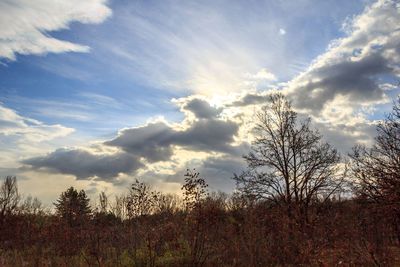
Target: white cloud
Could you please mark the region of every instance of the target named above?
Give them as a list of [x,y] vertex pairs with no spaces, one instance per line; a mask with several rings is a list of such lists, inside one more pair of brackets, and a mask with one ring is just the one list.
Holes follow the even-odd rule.
[[286,33],[285,29],[281,28],[279,30],[279,34],[281,35],[285,35]]
[[254,75],[248,74],[247,77],[251,79],[259,80],[276,81],[277,79],[275,75],[266,69],[264,68],[260,70],[255,74]]
[[67,135],[73,132],[75,130],[63,126],[58,124],[54,125],[48,125],[36,120],[24,117],[20,115],[13,110],[5,107],[0,104],[0,123],[1,135],[6,136],[13,136],[18,137],[18,139],[24,140],[28,142],[39,142],[51,140],[58,137],[62,137]]
[[246,92],[249,88],[252,89],[261,89],[265,90],[266,88],[270,88],[275,86],[275,82],[277,81],[277,77],[271,72],[267,69],[266,68],[262,68],[257,72],[253,74],[251,73],[246,73],[243,78],[244,78],[243,85],[247,88]]
[[[2,152],[0,158],[0,166],[7,168],[10,170],[14,168],[14,173],[16,173],[19,166],[18,162],[20,158],[29,155],[31,156],[43,153],[52,147],[54,147],[50,143],[60,138],[64,138],[74,132],[74,129],[57,124],[53,125],[49,125],[33,119],[21,116],[15,111],[9,108],[5,107],[0,102],[0,145]],[[0,169],[0,175],[4,174]]]
[[346,22],[345,28],[348,36],[333,41],[325,53],[316,58],[307,70],[288,83],[288,92],[297,107],[312,114],[316,117],[332,122],[345,119],[349,124],[356,123],[360,116],[360,111],[365,110],[369,106],[385,103],[389,101],[386,92],[389,87],[384,79],[388,77],[394,78],[400,76],[400,33],[399,29],[400,21],[400,6],[397,1],[385,0],[380,0],[365,9],[363,13]]
[[33,54],[39,55],[48,53],[77,52],[88,52],[90,47],[58,39],[50,36],[49,32],[65,29],[68,29],[70,23],[74,22],[89,23],[100,23],[110,16],[112,12],[106,5],[106,0],[93,0],[89,1],[73,0],[62,1],[42,0],[8,0],[0,2],[0,58],[4,58],[10,60],[16,60],[16,54],[20,54],[24,55]]

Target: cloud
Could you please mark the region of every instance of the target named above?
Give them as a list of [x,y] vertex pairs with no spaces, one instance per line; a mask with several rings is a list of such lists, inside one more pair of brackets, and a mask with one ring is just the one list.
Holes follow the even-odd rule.
[[308,70],[288,83],[288,93],[297,108],[303,109],[317,116],[323,115],[325,107],[334,105],[338,100],[342,102],[346,99],[347,105],[353,109],[345,111],[351,113],[357,112],[360,107],[382,103],[388,101],[384,88],[380,86],[381,80],[391,76],[400,76],[400,57],[399,53],[400,41],[400,6],[396,1],[380,0],[366,8],[362,14],[355,17],[343,27],[347,30],[347,36],[333,41],[327,51],[316,59],[311,65]]
[[201,177],[205,179],[211,191],[218,191],[231,192],[234,188],[235,184],[232,178],[235,173],[241,173],[246,167],[246,162],[239,156],[226,155],[218,156],[213,155],[200,159],[196,158],[192,158],[176,166],[174,166],[168,174],[164,173],[160,173],[160,171],[156,169],[149,170],[141,174],[141,178],[148,182],[156,183],[161,180],[163,184],[176,184],[181,185],[184,181],[184,176],[187,172],[188,169],[194,169],[199,172]]
[[273,83],[277,81],[277,77],[267,69],[263,68],[254,74],[248,73],[247,72],[245,76],[244,74],[244,79],[243,83],[247,88],[264,89],[270,87],[270,88],[275,86]]
[[0,2],[0,25],[1,29],[0,36],[0,57],[11,61],[16,59],[16,54],[26,55],[33,54],[37,55],[49,53],[78,52],[88,52],[90,48],[87,46],[73,43],[53,37],[48,33],[56,31],[67,29],[72,22],[89,23],[100,23],[110,16],[112,12],[107,6],[105,0],[80,1],[80,0],[57,1],[45,0],[37,0],[33,1],[27,0],[19,0],[9,1],[7,0]]
[[22,160],[22,163],[28,165],[34,170],[43,169],[52,172],[67,174],[71,174],[75,176],[79,179],[87,179],[92,177],[96,177],[102,180],[111,181],[121,173],[130,173],[143,166],[137,158],[130,154],[125,153],[103,154],[97,154],[81,149],[58,149],[46,155]]
[[166,122],[158,122],[150,123],[146,125],[138,127],[124,129],[120,131],[117,137],[104,143],[105,145],[118,147],[127,152],[136,155],[136,156],[146,158],[149,162],[153,162],[167,160],[170,158],[173,152],[171,147],[172,139],[176,132]]
[[176,134],[173,139],[173,142],[178,145],[186,146],[194,150],[202,151],[210,151],[229,152],[234,149],[231,144],[234,140],[234,136],[237,134],[239,127],[235,122],[231,121],[227,121],[211,119],[209,120],[200,120],[196,122],[189,128],[185,131],[181,131]]
[[72,133],[75,130],[58,124],[52,125],[48,125],[36,120],[19,115],[17,112],[9,108],[5,107],[0,103],[0,136],[12,137],[17,139],[21,142],[34,142],[34,143],[51,140],[59,137],[63,137]]
[[167,160],[172,156],[173,152],[172,146],[181,146],[196,151],[202,151],[209,152],[213,151],[220,152],[229,152],[235,150],[235,147],[231,145],[237,132],[239,127],[235,122],[212,119],[201,119],[192,123],[187,129],[181,130],[174,129],[173,127],[162,121],[158,122],[150,123],[141,127],[129,128],[121,130],[115,139],[104,142],[105,145],[117,147],[129,153],[142,157],[151,162],[163,161]]
[[215,118],[216,117],[221,113],[222,109],[211,106],[209,102],[203,99],[195,98],[188,100],[183,106],[182,109],[185,110],[192,112],[196,118],[205,119]]
[[[225,0],[218,3],[214,1],[194,2],[184,2],[164,1],[153,3],[149,6],[148,2],[141,2],[134,5],[118,5],[112,6],[116,17],[111,23],[115,23],[120,30],[107,35],[102,45],[106,58],[102,59],[123,73],[127,73],[138,82],[164,89],[194,92],[206,95],[223,94],[248,88],[250,84],[242,82],[249,79],[255,82],[263,81],[270,83],[282,75],[286,77],[289,65],[294,62],[305,61],[292,49],[288,49],[283,38],[276,38],[282,18],[295,21],[299,16],[291,14],[297,8],[310,10],[308,3],[296,4],[287,4],[279,1],[272,3],[262,2],[244,3],[238,2],[234,4]],[[274,68],[275,75],[271,73],[270,68]]]
[[249,92],[244,94],[243,94],[235,100],[230,103],[227,104],[227,106],[237,107],[241,107],[250,105],[254,105],[265,104],[269,99],[269,92]]
[[264,68],[260,70],[255,74],[247,74],[247,76],[249,79],[256,80],[260,80],[273,81],[277,80],[276,76],[272,73],[266,69]]
[[[210,100],[197,96],[191,96],[175,100],[185,117],[180,123],[170,123],[164,120],[152,121],[140,126],[121,129],[115,137],[103,142],[100,146],[119,151],[111,153],[100,152],[95,153],[87,149],[60,149],[43,156],[26,159],[22,162],[36,170],[46,170],[74,175],[79,179],[97,179],[116,183],[116,177],[134,174],[161,175],[157,170],[162,170],[169,175],[166,182],[178,182],[182,175],[178,173],[188,168],[195,167],[209,179],[216,179],[213,183],[222,187],[226,180],[233,172],[239,172],[246,164],[239,156],[249,151],[249,127],[243,123],[247,121],[253,123],[254,110],[268,101],[268,95],[271,91],[247,91],[241,95],[233,96],[221,105],[215,107]],[[363,109],[387,101],[386,93],[394,86],[384,76],[399,76],[400,32],[397,25],[400,25],[399,6],[392,1],[378,1],[346,25],[347,36],[334,41],[325,52],[314,61],[308,69],[287,83],[287,87],[282,89],[292,100],[301,117],[311,113],[314,124],[321,132],[327,140],[344,152],[357,142],[369,143],[374,133],[374,122],[367,120]],[[220,53],[220,47],[229,47],[229,40],[214,39],[223,29],[210,33],[201,31],[207,40],[216,40],[217,45],[206,44],[207,49],[198,49],[204,41],[192,36],[193,32],[185,28],[177,36],[170,32],[176,25],[165,32],[163,27],[157,28],[159,24],[135,13],[129,21],[137,22],[137,37],[146,44],[155,38],[154,47],[159,48],[158,44],[166,45],[159,49],[160,53],[151,54],[132,51],[125,47],[114,47],[113,54],[135,62],[145,62],[155,68],[156,75],[162,73],[167,76],[172,73],[162,71],[174,64],[165,59],[171,58],[184,59],[184,68],[191,72],[182,74],[194,87],[215,92],[213,79],[229,80],[230,74],[235,73],[234,82],[246,80],[255,82],[264,81],[270,84],[276,80],[275,76],[265,68],[261,69],[259,63],[255,69],[252,64],[244,64],[242,69],[234,69],[241,64],[240,57],[232,60],[223,61],[237,50],[240,52],[240,45],[228,53]],[[102,105],[112,106],[116,103],[111,99],[96,95],[83,95]],[[210,73],[214,74],[211,84],[203,84],[209,77]],[[187,10],[176,7],[183,18]],[[197,51],[211,51],[209,55],[199,55]],[[141,57],[151,57],[147,62]],[[215,16],[217,21],[221,20],[221,16]],[[220,73],[226,66],[227,72]],[[245,63],[248,55],[242,57]],[[161,11],[156,9],[155,16]],[[145,64],[144,69],[151,68]],[[276,26],[273,33],[276,37]],[[217,60],[211,61],[215,55]],[[200,26],[208,23],[203,21]]]
[[53,149],[58,146],[57,143],[62,139],[64,142],[74,131],[74,129],[57,124],[52,124],[50,125],[34,119],[22,116],[14,110],[4,106],[0,102],[0,145],[1,149],[0,162],[0,166],[2,166],[1,174],[6,175],[14,174],[15,175],[21,172],[17,169],[20,165],[19,160],[23,157],[32,156],[46,152],[48,148]]
[[[121,129],[115,138],[97,144],[101,148],[96,153],[92,152],[93,148],[85,149],[58,149],[49,154],[25,159],[21,161],[28,169],[41,170],[75,175],[79,179],[90,179],[94,177],[107,181],[115,182],[114,178],[122,174],[130,175],[139,169],[145,169],[146,165],[170,161],[178,147],[185,150],[204,153],[207,155],[213,152],[238,155],[243,151],[244,147],[239,144],[234,145],[235,137],[238,133],[239,127],[237,122],[220,118],[215,118],[222,110],[213,108],[206,100],[192,99],[179,99],[183,109],[189,109],[196,116],[192,118],[187,118],[180,123],[172,125],[162,120],[154,121],[138,127]],[[112,149],[112,153],[106,151]]]
[[245,170],[247,165],[243,158],[239,157],[235,157],[228,155],[229,156],[215,157],[210,157],[203,161],[203,163],[198,169],[203,177],[205,177],[206,181],[209,183],[212,190],[219,190],[227,192],[231,192],[235,187],[235,183],[232,179],[235,173],[238,174]]
[[338,151],[344,155],[352,151],[352,147],[356,144],[371,145],[373,138],[376,134],[376,125],[374,122],[370,122],[364,121],[351,124],[353,125],[348,125],[344,123],[333,125],[329,123],[319,123],[314,121],[313,125],[323,136],[323,138],[333,145]]

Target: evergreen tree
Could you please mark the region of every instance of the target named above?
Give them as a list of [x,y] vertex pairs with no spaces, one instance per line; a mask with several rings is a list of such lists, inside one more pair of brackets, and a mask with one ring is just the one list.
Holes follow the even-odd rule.
[[68,224],[72,226],[81,224],[86,221],[89,217],[91,213],[91,209],[89,203],[89,199],[86,195],[84,189],[79,192],[73,187],[71,187],[62,193],[57,201],[54,205],[56,206],[57,214],[68,222]]

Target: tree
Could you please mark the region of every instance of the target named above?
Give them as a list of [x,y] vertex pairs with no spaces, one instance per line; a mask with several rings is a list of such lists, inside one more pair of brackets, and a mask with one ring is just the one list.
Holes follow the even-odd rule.
[[187,173],[184,175],[185,179],[184,178],[185,182],[181,189],[183,190],[184,202],[187,210],[193,209],[200,205],[202,201],[204,201],[208,195],[207,189],[208,185],[203,178],[200,177],[200,173],[195,170],[191,171],[192,170],[187,169]]
[[353,152],[350,156],[351,160],[350,166],[353,176],[358,180],[358,186],[355,193],[368,198],[377,202],[384,202],[387,204],[400,204],[400,97],[395,104],[392,113],[388,114],[385,120],[379,123],[377,127],[377,135],[374,144],[369,149],[364,146],[359,145],[353,148]]
[[287,217],[293,218],[295,210],[303,219],[308,220],[308,212],[311,202],[316,199],[324,201],[340,188],[343,179],[338,177],[338,165],[340,158],[337,152],[330,144],[323,142],[321,134],[316,130],[310,128],[310,118],[300,120],[297,113],[293,110],[289,101],[282,94],[278,93],[270,96],[268,104],[263,107],[261,111],[256,114],[256,124],[254,128],[254,140],[252,144],[252,151],[244,157],[248,164],[248,169],[240,175],[234,175],[239,191],[258,199],[268,199],[279,205],[284,204],[287,208]]
[[4,220],[5,216],[12,214],[17,208],[20,201],[20,196],[18,192],[17,181],[16,177],[14,176],[6,176],[3,183],[0,188],[0,223]]
[[127,210],[129,218],[137,217],[151,214],[154,208],[157,198],[157,192],[151,190],[150,186],[137,180],[132,185],[128,195],[126,203],[127,207]]
[[91,209],[89,203],[89,199],[86,195],[85,190],[78,191],[73,187],[71,187],[62,193],[56,203],[54,203],[57,211],[57,214],[67,221],[70,226],[79,225],[86,221],[89,217],[91,213]]
[[36,197],[29,196],[25,198],[22,204],[19,208],[22,213],[25,214],[35,215],[35,216],[43,214],[45,211],[45,210],[41,201]]
[[155,206],[155,211],[156,213],[165,214],[173,214],[177,212],[180,209],[181,205],[181,200],[178,195],[174,194],[164,194],[160,192],[157,193],[157,198]]
[[105,214],[107,213],[109,204],[108,203],[108,198],[104,191],[102,191],[99,195],[99,212]]
[[351,159],[349,163],[351,173],[353,178],[355,178],[355,192],[360,197],[378,204],[382,211],[393,218],[393,222],[397,233],[398,238],[400,241],[400,147],[400,98],[396,101],[398,102],[394,103],[392,112],[382,121],[377,125],[377,133],[374,144],[369,148],[359,145],[353,148],[353,152],[349,155]]
[[127,206],[127,196],[125,195],[119,195],[121,196],[116,195],[113,204],[111,204],[111,212],[118,218],[122,220],[126,219],[128,215]]
[[187,173],[184,175],[185,179],[181,190],[183,190],[183,199],[186,210],[186,221],[189,250],[189,256],[187,264],[189,266],[199,267],[204,265],[206,260],[211,255],[207,243],[208,239],[207,234],[209,228],[207,222],[210,219],[205,212],[204,205],[208,195],[207,189],[208,185],[206,182],[195,169],[191,170],[187,169]]

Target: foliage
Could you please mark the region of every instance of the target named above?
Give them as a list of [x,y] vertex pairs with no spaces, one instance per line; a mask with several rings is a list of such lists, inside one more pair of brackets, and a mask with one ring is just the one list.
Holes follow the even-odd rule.
[[78,225],[84,222],[88,219],[91,214],[91,209],[89,203],[89,199],[86,195],[85,190],[77,191],[74,187],[70,187],[64,192],[60,196],[56,203],[54,203],[56,210],[57,214],[63,219],[70,225]]
[[130,192],[127,197],[127,201],[126,205],[129,218],[141,216],[148,215],[153,211],[154,204],[157,200],[157,192],[151,190],[150,186],[137,180],[131,186]]
[[185,175],[184,184],[182,187],[184,198],[183,198],[185,205],[188,210],[192,209],[201,204],[202,200],[206,199],[207,193],[207,189],[208,185],[206,183],[204,179],[199,176],[200,174],[195,169],[192,171],[188,169],[186,174]]

